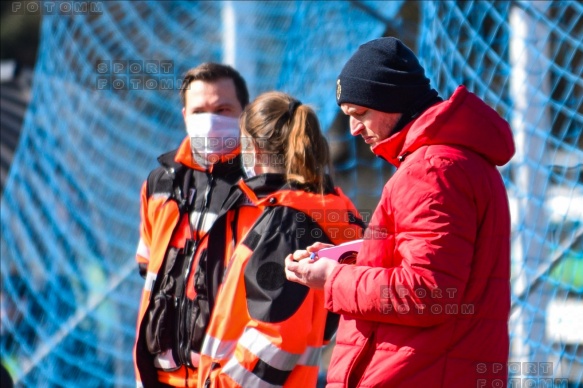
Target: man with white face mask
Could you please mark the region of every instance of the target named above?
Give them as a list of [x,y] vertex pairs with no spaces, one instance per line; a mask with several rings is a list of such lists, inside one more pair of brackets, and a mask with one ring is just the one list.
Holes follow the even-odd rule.
[[151,172],[142,188],[140,238],[136,256],[141,274],[145,280],[138,317],[134,359],[137,387],[196,387],[198,357],[218,287],[225,267],[224,258],[228,257],[237,233],[232,231],[229,224],[214,226],[225,228],[224,241],[212,241],[214,248],[217,244],[225,247],[211,257],[207,254],[208,232],[215,223],[222,205],[232,186],[244,176],[240,155],[238,118],[250,100],[245,82],[239,73],[229,66],[213,63],[205,63],[186,72],[180,92],[187,135],[178,149],[162,155],[158,159],[160,166]]

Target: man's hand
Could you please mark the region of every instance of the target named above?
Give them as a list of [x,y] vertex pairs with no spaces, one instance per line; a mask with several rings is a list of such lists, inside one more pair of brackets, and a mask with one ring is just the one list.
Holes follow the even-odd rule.
[[333,246],[333,245],[318,242],[310,246],[305,250],[298,250],[286,257],[285,262],[285,272],[288,280],[302,284],[315,289],[323,289],[326,281],[333,270],[339,264],[334,260],[316,257],[314,260],[309,259],[311,254],[317,252],[321,249]]

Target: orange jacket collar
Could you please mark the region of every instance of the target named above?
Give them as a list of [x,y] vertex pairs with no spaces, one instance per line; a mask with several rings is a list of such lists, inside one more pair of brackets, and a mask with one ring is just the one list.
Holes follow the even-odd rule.
[[[187,167],[201,171],[206,171],[207,169],[196,162],[193,158],[191,149],[190,140],[189,136],[185,137],[177,151],[175,158],[176,162],[187,166]],[[235,152],[222,156],[219,162],[222,163],[226,162],[234,158],[240,154],[240,146],[233,151]],[[211,173],[214,165],[212,165],[208,168]]]

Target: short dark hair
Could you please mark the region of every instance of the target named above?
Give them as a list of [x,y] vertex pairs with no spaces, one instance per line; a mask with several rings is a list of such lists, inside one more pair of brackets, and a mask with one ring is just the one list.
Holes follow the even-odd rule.
[[186,91],[192,82],[198,80],[206,82],[213,82],[224,78],[231,79],[234,83],[237,98],[239,101],[243,110],[249,102],[249,94],[246,83],[240,73],[230,66],[212,62],[207,62],[201,64],[198,66],[189,70],[185,75],[180,90],[180,96],[183,107],[185,104],[185,97]]

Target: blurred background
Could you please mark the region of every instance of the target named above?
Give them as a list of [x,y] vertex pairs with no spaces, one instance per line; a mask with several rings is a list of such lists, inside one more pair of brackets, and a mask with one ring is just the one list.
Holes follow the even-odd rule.
[[160,154],[176,147],[185,135],[178,94],[182,73],[206,60],[233,64],[247,80],[252,98],[267,90],[282,90],[315,107],[332,148],[335,181],[352,198],[365,217],[371,213],[393,168],[373,155],[362,141],[352,139],[334,98],[336,78],[346,60],[364,42],[382,36],[397,36],[417,52],[433,85],[446,99],[460,83],[482,98],[511,123],[518,151],[512,161],[501,169],[508,191],[512,214],[512,297],[510,378],[524,386],[580,387],[583,379],[583,103],[583,4],[579,1],[390,1],[22,1],[0,2],[1,75],[0,80],[1,275],[0,360],[18,387],[135,387],[132,363],[132,350],[139,295],[144,284],[133,258],[138,239],[140,186]]

